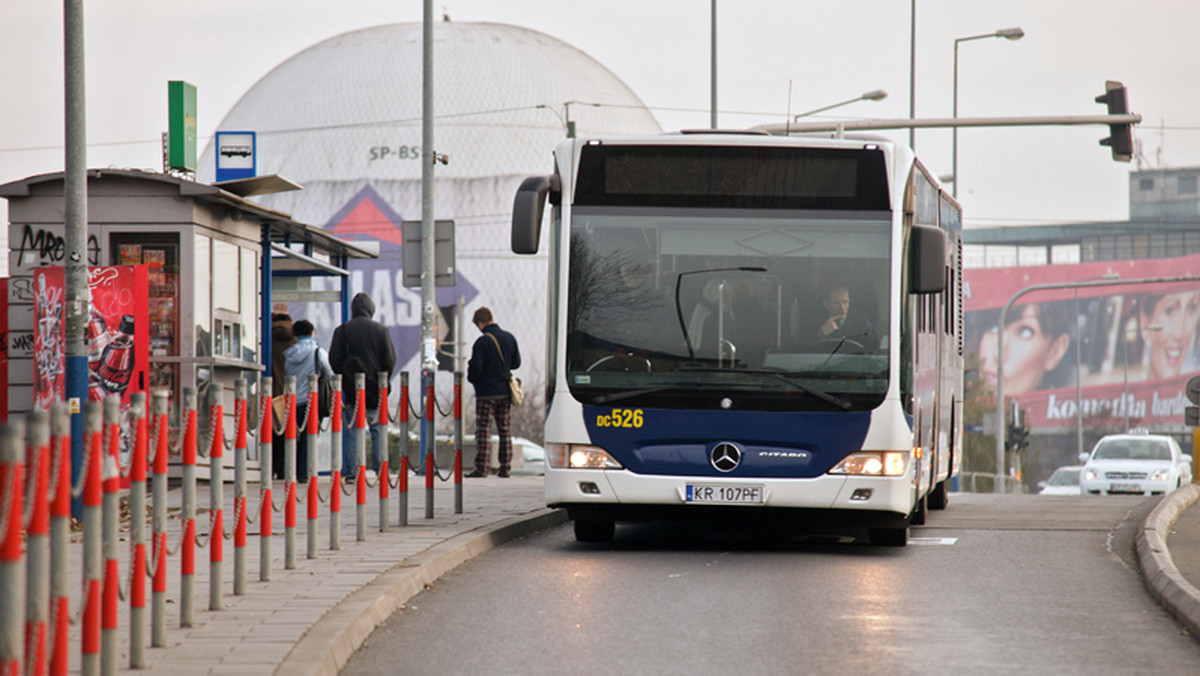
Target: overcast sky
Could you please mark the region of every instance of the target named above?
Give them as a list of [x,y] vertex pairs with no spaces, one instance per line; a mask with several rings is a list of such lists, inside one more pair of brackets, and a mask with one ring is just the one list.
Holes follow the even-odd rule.
[[[1145,160],[1142,168],[1200,166],[1200,3],[1183,0],[1093,0],[1083,3],[1049,0],[916,0],[916,117],[949,117],[952,113],[954,40],[1019,25],[1027,35],[1018,41],[989,38],[959,44],[959,116],[1096,115],[1106,111],[1092,100],[1110,78],[1127,84],[1131,109],[1145,118],[1136,132]],[[198,87],[201,146],[239,98],[274,67],[309,46],[339,33],[379,24],[422,20],[422,3],[377,0],[331,3],[326,0],[208,0],[204,2],[112,0],[85,3],[88,165],[161,169],[160,135],[166,126],[167,80],[184,79]],[[882,88],[890,94],[883,102],[856,102],[826,115],[848,118],[909,116],[911,0],[722,0],[717,8],[719,125],[735,129],[770,122]],[[536,29],[576,46],[609,68],[643,99],[667,130],[709,126],[711,0],[442,0],[433,7],[456,21],[503,22]],[[1097,141],[1108,134],[1104,126],[959,130],[959,194],[968,227],[1126,218],[1129,173],[1137,164],[1115,163]],[[63,59],[61,3],[12,2],[0,26],[0,183],[63,169]],[[934,174],[951,173],[951,130],[918,130],[916,150]],[[7,223],[7,205],[0,199],[0,222]],[[908,131],[886,133],[907,141]]]

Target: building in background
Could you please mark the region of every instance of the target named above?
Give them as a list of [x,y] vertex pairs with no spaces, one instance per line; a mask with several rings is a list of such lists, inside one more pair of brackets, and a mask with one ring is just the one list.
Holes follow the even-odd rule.
[[1004,393],[1016,400],[1033,432],[1031,450],[1036,454],[1037,478],[1045,478],[1056,466],[1074,464],[1081,441],[1085,451],[1102,435],[1138,426],[1176,436],[1185,449],[1191,448],[1191,430],[1184,425],[1185,382],[1200,371],[1200,281],[1137,283],[1133,280],[1200,276],[1200,168],[1138,170],[1130,173],[1130,220],[1121,221],[972,229],[965,232],[965,351],[968,362],[968,388],[995,388],[996,332],[1000,309],[1017,293],[1030,285],[1108,280],[1122,283],[1106,286],[1038,291],[1023,295],[1008,312],[1004,337]]
[[[479,305],[491,307],[499,323],[519,337],[524,359],[520,375],[535,399],[520,411],[538,413],[537,429],[519,429],[520,434],[540,436],[540,394],[544,389],[546,257],[516,257],[510,250],[510,217],[516,189],[523,177],[551,172],[553,146],[573,128],[580,134],[655,134],[662,130],[640,99],[608,69],[569,44],[533,30],[503,24],[440,22],[434,26],[435,152],[447,161],[436,165],[434,218],[455,221],[457,286],[437,289],[438,305],[447,306],[464,296],[468,315]],[[421,220],[422,23],[407,23],[372,27],[339,35],[303,50],[268,73],[243,96],[217,127],[223,131],[256,131],[259,172],[282,175],[303,186],[304,190],[254,199],[322,227],[349,241],[379,241],[379,260],[351,263],[351,293],[367,291],[377,303],[376,318],[391,329],[400,370],[419,370],[420,289],[403,286],[401,222]],[[291,316],[308,318],[316,325],[318,339],[326,346],[341,316],[321,303],[292,304]],[[201,156],[199,179],[210,180],[214,174],[215,154],[211,146]],[[439,400],[449,396],[449,378],[440,378]],[[465,337],[468,347],[475,338],[468,326]]]

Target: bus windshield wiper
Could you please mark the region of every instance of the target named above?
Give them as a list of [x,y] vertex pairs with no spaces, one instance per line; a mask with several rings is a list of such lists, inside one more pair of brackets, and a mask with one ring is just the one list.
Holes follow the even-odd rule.
[[592,403],[598,405],[618,401],[643,395],[656,393],[674,389],[678,386],[672,385],[665,386],[661,386],[616,392],[609,394],[600,395],[592,399]]
[[848,410],[852,407],[851,403],[836,396],[807,385],[800,381],[793,379],[782,373],[773,371],[756,371],[756,373],[761,373],[769,375],[805,393],[820,399],[843,410]]

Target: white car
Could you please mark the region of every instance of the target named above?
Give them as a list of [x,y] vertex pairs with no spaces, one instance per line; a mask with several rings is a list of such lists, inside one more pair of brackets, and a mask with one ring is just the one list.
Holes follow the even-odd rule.
[[1051,476],[1043,485],[1040,494],[1045,495],[1081,495],[1080,481],[1082,466],[1064,466],[1056,469]]
[[1082,494],[1127,494],[1142,495],[1165,494],[1192,481],[1192,457],[1183,453],[1177,442],[1169,436],[1133,431],[1129,433],[1104,436],[1096,445],[1090,455],[1081,453],[1081,461],[1085,462],[1080,478]]

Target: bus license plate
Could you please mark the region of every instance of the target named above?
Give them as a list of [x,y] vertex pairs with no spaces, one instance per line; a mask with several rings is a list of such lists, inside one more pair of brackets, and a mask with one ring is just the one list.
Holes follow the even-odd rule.
[[692,503],[731,504],[763,504],[763,485],[692,484],[686,484],[685,501]]

